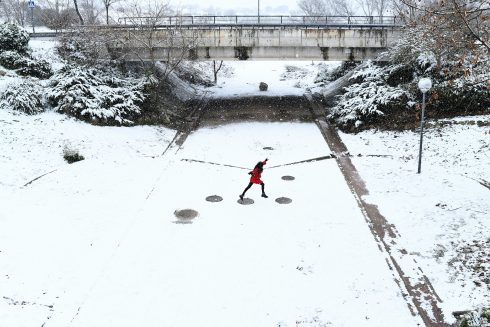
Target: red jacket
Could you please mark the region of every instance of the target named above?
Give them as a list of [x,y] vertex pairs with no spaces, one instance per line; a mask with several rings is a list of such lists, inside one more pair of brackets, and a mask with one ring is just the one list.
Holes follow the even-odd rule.
[[[261,173],[262,173],[258,167],[256,167],[251,173],[250,183],[258,184],[262,184],[263,183],[261,179]],[[266,161],[263,161],[262,164],[265,165],[266,165]]]

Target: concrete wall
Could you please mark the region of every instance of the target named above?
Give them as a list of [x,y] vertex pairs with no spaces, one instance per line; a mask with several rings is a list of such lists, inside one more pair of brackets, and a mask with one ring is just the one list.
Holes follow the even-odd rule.
[[[154,59],[163,60],[167,57],[167,50],[174,48],[170,56],[178,56],[180,52],[179,44],[193,44],[192,48],[186,55],[189,59],[198,60],[220,59],[259,60],[313,60],[357,60],[374,59],[378,53],[394,43],[400,33],[399,29],[394,28],[372,29],[327,29],[317,28],[313,29],[289,27],[267,28],[253,28],[249,27],[239,28],[220,28],[165,30],[155,31],[153,36],[154,52]],[[142,31],[126,32],[124,30],[118,33],[125,33],[125,43],[129,45],[128,58],[137,57],[150,59],[149,51],[143,47],[138,40],[144,39]]]

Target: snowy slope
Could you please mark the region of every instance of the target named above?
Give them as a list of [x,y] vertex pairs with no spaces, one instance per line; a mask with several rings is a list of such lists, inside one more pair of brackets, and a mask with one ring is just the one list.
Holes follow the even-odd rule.
[[[431,281],[436,291],[443,301],[445,317],[452,317],[452,312],[490,306],[490,232],[490,139],[490,128],[466,124],[470,121],[490,122],[488,115],[448,120],[454,124],[445,127],[428,129],[425,134],[421,175],[417,174],[419,134],[412,132],[383,132],[367,131],[355,135],[341,134],[361,175],[366,182],[370,193],[367,200],[379,206],[380,212],[400,231],[402,243],[409,255],[415,258]],[[389,157],[369,157],[365,155],[383,155]],[[487,182],[487,188],[479,183]]]
[[160,127],[136,127],[132,128],[120,127],[96,127],[56,113],[48,112],[34,116],[28,116],[14,113],[7,110],[0,110],[0,167],[0,184],[1,188],[0,194],[14,191],[38,176],[57,169],[68,169],[68,165],[63,158],[63,148],[67,146],[77,150],[89,161],[123,162],[129,158],[160,155],[176,132]]

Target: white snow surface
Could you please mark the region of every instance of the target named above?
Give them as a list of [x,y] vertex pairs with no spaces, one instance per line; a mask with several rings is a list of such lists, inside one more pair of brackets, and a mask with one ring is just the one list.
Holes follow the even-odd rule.
[[173,137],[176,131],[160,127],[145,127],[141,126],[132,128],[122,127],[99,127],[90,125],[58,113],[48,112],[33,116],[29,116],[6,110],[0,110],[0,167],[0,195],[13,192],[40,175],[56,170],[72,169],[63,158],[63,150],[65,146],[78,151],[88,162],[93,160],[102,163],[124,162],[130,158],[136,158],[160,155]]
[[[421,175],[417,174],[419,134],[414,132],[384,132],[368,131],[357,134],[341,134],[342,138],[353,157],[353,161],[370,192],[367,201],[377,205],[390,224],[394,224],[401,235],[398,245],[416,260],[433,285],[442,302],[442,308],[447,320],[451,320],[452,312],[485,307],[490,307],[490,289],[477,277],[486,271],[487,277],[490,272],[490,264],[487,260],[490,252],[490,190],[478,182],[490,182],[490,128],[461,124],[470,121],[490,121],[489,115],[452,119],[453,125],[440,128],[430,128],[425,131]],[[464,253],[464,246],[475,244],[472,251]],[[476,249],[481,250],[479,260],[475,257]],[[387,155],[390,157],[370,157],[365,155]]]
[[63,61],[57,53],[56,50],[57,42],[56,38],[30,38],[29,45],[33,52],[33,55],[38,58],[43,59],[49,62],[52,66],[53,71],[57,71],[61,69],[64,65]]
[[[12,157],[30,158],[28,145],[46,150],[35,150],[46,164],[52,161],[64,167],[3,197],[0,212],[0,320],[8,326],[150,326],[416,326],[421,320],[412,316],[364,219],[335,162],[331,160],[267,169],[263,175],[269,199],[261,198],[258,185],[246,194],[256,202],[248,207],[237,203],[238,195],[248,182],[248,170],[181,160],[194,159],[251,168],[258,160],[270,157],[268,167],[326,155],[330,152],[316,126],[308,123],[245,123],[203,128],[192,134],[179,152],[174,147],[163,157],[155,157],[168,143],[171,133],[153,128],[104,128],[78,124],[70,120],[41,124],[33,117],[23,117],[33,121],[17,123],[18,130],[32,128],[40,133],[39,138],[26,137],[11,146],[26,149],[13,151]],[[77,130],[85,131],[83,136],[71,141],[87,140],[80,152],[89,159],[70,165],[62,165],[56,134],[62,139],[69,134],[78,134]],[[188,208],[198,211],[199,215],[191,224],[178,223],[173,211]],[[216,193],[225,199],[218,203],[205,202],[205,198]],[[277,204],[274,200],[282,195],[294,200],[290,205]],[[2,171],[18,174],[17,168],[2,164]],[[282,175],[296,176],[294,181],[281,180]],[[49,113],[40,117],[48,122],[54,119]],[[62,136],[55,126],[64,126]],[[10,180],[24,181],[23,175]]]
[[[2,109],[0,123],[0,327],[195,326],[422,326],[421,318],[412,316],[372,235],[334,160],[330,160],[266,169],[263,175],[269,199],[263,199],[256,184],[246,194],[256,202],[246,207],[235,202],[248,181],[247,170],[184,160],[190,159],[250,168],[259,160],[270,157],[267,167],[323,156],[331,153],[313,123],[242,123],[202,128],[190,136],[181,149],[174,147],[161,156],[177,132],[161,127],[95,127],[53,112],[28,117]],[[397,245],[408,252],[406,259],[415,258],[443,301],[444,316],[450,320],[452,311],[490,306],[489,291],[473,282],[478,280],[468,263],[461,259],[461,250],[467,243],[482,244],[490,235],[490,191],[477,181],[490,181],[490,133],[488,127],[456,125],[426,131],[422,175],[415,174],[419,134],[368,131],[354,135],[341,134],[370,193],[366,200],[377,205],[390,224],[394,224],[401,235]],[[308,62],[264,62],[242,61],[225,63],[231,66],[214,87],[206,89],[215,97],[266,95],[301,95],[312,85],[320,64]],[[53,42],[30,40],[34,51],[55,64],[63,65],[53,50]],[[69,165],[61,157],[65,145],[78,150],[85,160]],[[195,209],[200,215],[185,225],[173,213],[180,209]],[[0,93],[7,84],[22,80],[10,71],[0,79]],[[282,206],[273,200],[283,196],[291,198],[293,203]],[[212,204],[204,199],[217,193],[224,201]],[[270,84],[267,93],[258,91],[260,81]],[[487,116],[458,119],[454,121],[489,120]],[[296,177],[293,182],[280,179],[284,174]],[[298,67],[284,75],[286,65]],[[382,154],[390,157],[365,157],[369,154]]]
[[[314,80],[318,73],[320,68],[329,66],[333,67],[338,65],[338,62],[327,62],[293,61],[289,62],[283,61],[225,61],[223,65],[227,67],[218,73],[218,81],[217,85],[206,89],[212,97],[221,98],[255,96],[278,96],[295,95],[299,96],[303,95],[306,89],[315,88]],[[265,82],[268,86],[268,91],[260,91],[259,86],[260,82]],[[212,69],[209,65],[210,74],[212,75]]]

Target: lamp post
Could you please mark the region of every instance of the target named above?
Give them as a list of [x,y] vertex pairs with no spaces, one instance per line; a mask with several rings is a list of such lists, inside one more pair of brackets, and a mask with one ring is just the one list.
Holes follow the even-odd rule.
[[260,25],[260,0],[258,0],[258,5],[257,9],[258,15],[258,22]]
[[423,94],[422,111],[421,116],[420,137],[419,155],[418,162],[418,169],[417,173],[420,174],[421,172],[422,146],[423,144],[423,131],[425,119],[425,98],[426,94],[430,89],[432,87],[432,83],[430,79],[428,78],[423,78],[419,80],[418,86],[420,90]]

